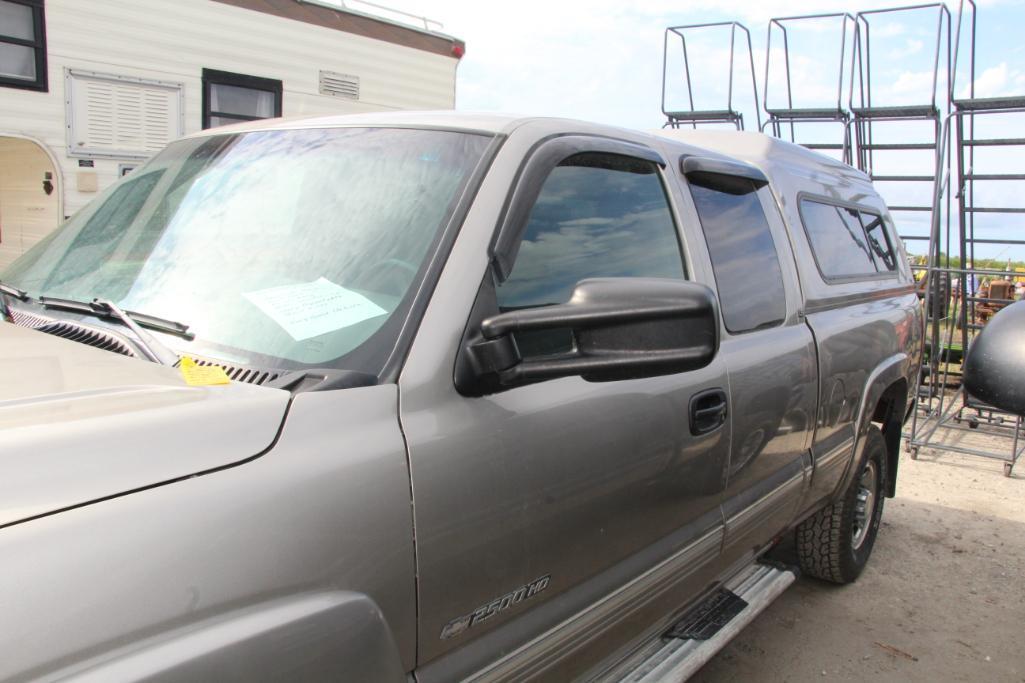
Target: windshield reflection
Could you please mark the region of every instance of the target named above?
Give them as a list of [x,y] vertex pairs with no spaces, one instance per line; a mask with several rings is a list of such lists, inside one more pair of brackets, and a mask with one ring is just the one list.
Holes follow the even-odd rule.
[[[450,132],[395,129],[336,128],[268,131],[188,139],[175,143],[111,189],[9,267],[0,278],[33,294],[84,300],[108,298],[122,308],[187,322],[197,337],[185,350],[243,363],[264,356],[279,365],[326,364],[347,355],[384,330],[389,320],[402,315],[430,251],[489,140],[484,136]],[[374,341],[387,345],[395,340],[383,338]]]

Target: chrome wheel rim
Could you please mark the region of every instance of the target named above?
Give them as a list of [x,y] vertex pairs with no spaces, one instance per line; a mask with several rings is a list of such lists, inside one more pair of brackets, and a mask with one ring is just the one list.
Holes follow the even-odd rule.
[[878,492],[878,472],[875,461],[869,460],[859,481],[855,503],[855,511],[853,524],[852,543],[853,550],[858,550],[864,543],[869,534],[875,513],[875,502]]

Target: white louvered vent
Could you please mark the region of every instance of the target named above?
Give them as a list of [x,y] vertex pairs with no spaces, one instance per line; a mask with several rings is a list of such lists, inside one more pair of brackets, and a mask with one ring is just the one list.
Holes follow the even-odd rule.
[[344,74],[321,70],[319,90],[320,94],[328,95],[357,100],[359,99],[360,84],[360,80],[358,76]]
[[75,157],[147,158],[184,133],[182,118],[183,84],[152,81],[68,69],[66,76],[68,135],[68,154]]

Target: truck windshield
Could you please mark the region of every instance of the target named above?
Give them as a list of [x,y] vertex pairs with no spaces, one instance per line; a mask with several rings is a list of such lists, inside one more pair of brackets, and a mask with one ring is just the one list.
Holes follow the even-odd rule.
[[[126,309],[187,323],[196,337],[191,343],[167,337],[175,350],[246,364],[286,367],[342,365],[347,368],[377,372],[363,364],[382,349],[390,352],[431,254],[490,138],[461,132],[376,128],[328,128],[264,131],[187,139],[176,142],[110,189],[6,269],[0,279],[32,294],[81,300],[107,299]],[[350,354],[357,364],[337,362]]]

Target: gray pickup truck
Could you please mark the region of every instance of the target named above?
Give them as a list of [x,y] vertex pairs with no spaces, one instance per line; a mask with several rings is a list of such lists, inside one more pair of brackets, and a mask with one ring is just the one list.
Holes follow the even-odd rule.
[[[864,174],[799,147],[753,133],[640,133],[574,121],[428,112],[258,122],[203,132],[169,145],[2,272],[0,352],[0,680],[303,680],[392,681],[516,680],[683,680],[802,571],[838,584],[855,580],[871,553],[885,497],[894,496],[899,436],[919,360],[922,320],[909,267],[885,205]],[[797,558],[788,564],[764,557],[789,534]]]

